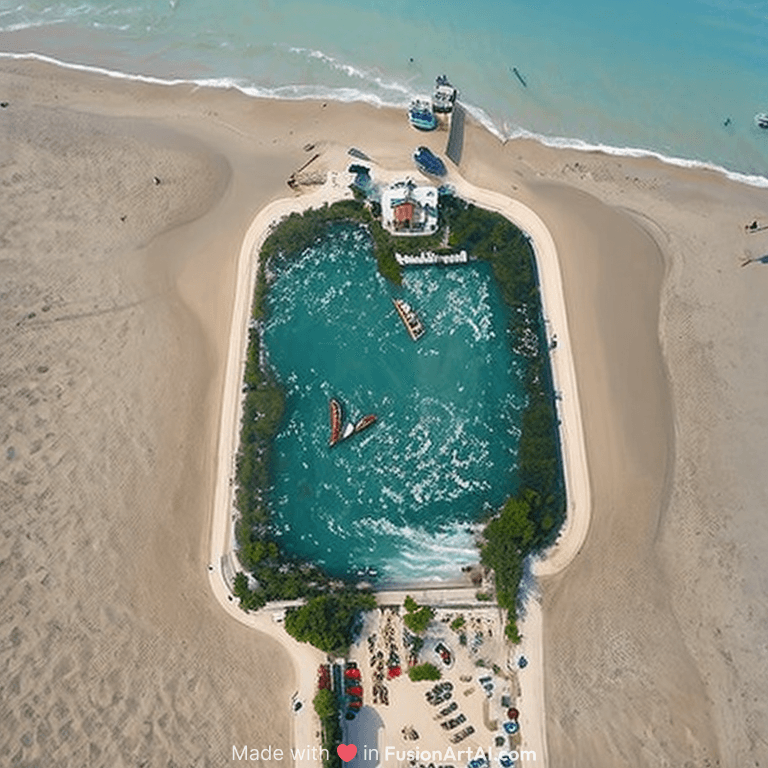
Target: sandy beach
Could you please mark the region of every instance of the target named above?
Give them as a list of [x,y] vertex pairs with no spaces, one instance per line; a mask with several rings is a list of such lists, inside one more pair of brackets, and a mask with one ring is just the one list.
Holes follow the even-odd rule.
[[[447,134],[415,135],[400,112],[329,102],[277,102],[251,99],[235,91],[154,85],[81,73],[38,62],[0,59],[0,204],[0,282],[2,286],[0,536],[0,762],[12,765],[229,765],[234,744],[286,749],[298,738],[290,705],[316,658],[306,648],[300,668],[267,623],[258,631],[223,610],[210,588],[211,530],[222,408],[241,247],[260,210],[294,194],[285,180],[317,152],[307,183],[345,166],[347,148],[356,145],[385,169],[410,168],[410,152],[420,142],[442,153]],[[768,761],[768,608],[762,563],[768,539],[762,520],[766,499],[768,316],[763,307],[768,280],[768,231],[746,232],[745,224],[768,215],[768,191],[736,184],[713,172],[667,166],[656,160],[552,149],[524,140],[504,143],[469,121],[460,173],[473,186],[520,202],[537,214],[557,247],[592,498],[585,542],[564,570],[540,577],[547,746],[551,766],[741,766]]]

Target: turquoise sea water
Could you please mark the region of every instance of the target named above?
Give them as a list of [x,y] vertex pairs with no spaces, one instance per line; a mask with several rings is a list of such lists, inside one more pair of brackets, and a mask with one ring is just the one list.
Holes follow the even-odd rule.
[[[639,3],[618,3],[605,0],[449,0],[439,3],[415,3],[402,0],[328,0],[320,3],[303,0],[88,0],[0,0],[0,51],[34,51],[72,63],[87,64],[130,74],[238,85],[249,92],[284,97],[318,96],[405,105],[414,94],[429,94],[436,74],[447,72],[474,113],[502,137],[532,133],[555,143],[600,145],[627,153],[639,149],[759,177],[752,183],[764,183],[768,170],[768,133],[753,126],[753,114],[768,110],[765,73],[768,62],[768,3],[737,0],[649,0]],[[512,72],[516,66],[528,84],[524,88]]]
[[[519,383],[522,362],[511,353],[507,332],[507,308],[503,305],[488,264],[478,263],[448,269],[436,267],[408,270],[402,288],[391,287],[377,272],[368,237],[359,229],[341,228],[321,246],[281,271],[269,293],[270,316],[263,333],[269,361],[287,389],[285,425],[276,440],[275,481],[271,502],[273,518],[282,545],[290,554],[323,563],[333,574],[354,574],[358,568],[374,567],[382,580],[399,582],[459,575],[458,568],[477,559],[472,533],[484,508],[497,506],[514,490],[518,426],[524,400]],[[329,449],[329,397],[341,400],[348,421],[375,412],[379,420],[371,428]],[[396,313],[391,298],[400,296],[417,309],[428,331],[414,344]]]

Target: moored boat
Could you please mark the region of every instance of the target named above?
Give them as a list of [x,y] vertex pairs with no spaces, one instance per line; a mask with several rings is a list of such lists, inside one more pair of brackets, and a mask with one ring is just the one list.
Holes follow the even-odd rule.
[[350,422],[345,425],[343,418],[343,410],[340,401],[335,398],[331,398],[329,404],[330,408],[331,430],[331,434],[328,446],[332,447],[369,427],[376,422],[377,418],[376,414],[370,414],[363,417],[354,423]]
[[330,409],[331,431],[331,435],[329,443],[330,447],[332,447],[338,443],[342,438],[342,430],[343,416],[341,404],[335,398],[331,398],[329,405]]
[[411,104],[408,114],[411,125],[420,130],[434,130],[438,123],[430,103],[424,100],[416,99]]
[[420,146],[414,153],[413,158],[416,165],[424,173],[435,176],[443,176],[447,173],[445,165],[442,160],[433,153],[426,146]]
[[450,83],[445,75],[441,75],[436,78],[436,85],[432,100],[432,107],[435,112],[448,113],[452,111],[457,95],[457,89]]
[[768,114],[764,113],[757,113],[754,118],[756,126],[762,129],[768,129]]
[[412,339],[416,341],[424,335],[425,331],[424,327],[415,311],[405,301],[398,299],[394,299],[393,302],[399,316]]
[[370,414],[363,417],[355,424],[354,428],[354,432],[358,433],[369,427],[375,423],[378,417],[374,414]]

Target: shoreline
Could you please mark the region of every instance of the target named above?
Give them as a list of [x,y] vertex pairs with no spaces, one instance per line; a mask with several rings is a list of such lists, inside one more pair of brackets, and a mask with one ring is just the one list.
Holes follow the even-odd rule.
[[[293,102],[330,100],[345,104],[365,104],[380,109],[407,109],[410,96],[401,103],[386,102],[361,90],[351,97],[339,98],[337,91],[309,91],[303,94],[291,93],[284,95],[276,93],[281,87],[273,89],[244,85],[235,78],[169,79],[133,73],[127,73],[94,65],[81,64],[60,60],[45,54],[33,52],[0,52],[0,60],[5,59],[27,61],[38,61],[74,71],[166,87],[187,86],[228,90],[234,89],[250,98]],[[474,120],[504,145],[509,141],[530,140],[548,148],[575,151],[581,153],[601,153],[618,158],[635,159],[653,159],[676,168],[714,172],[733,182],[760,189],[768,189],[768,172],[764,176],[733,170],[711,161],[666,154],[658,150],[643,147],[617,146],[601,143],[592,143],[576,137],[550,136],[518,128],[505,135],[480,106],[462,104]],[[294,88],[303,86],[281,86],[285,88]]]

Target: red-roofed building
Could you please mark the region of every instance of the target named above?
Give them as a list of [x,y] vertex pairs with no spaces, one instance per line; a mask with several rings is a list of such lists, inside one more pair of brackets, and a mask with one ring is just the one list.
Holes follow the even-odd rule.
[[429,235],[437,231],[438,223],[438,189],[432,186],[418,186],[410,179],[394,183],[382,192],[381,202],[382,216],[382,223],[385,229],[399,235]]
[[410,229],[414,218],[414,203],[407,201],[395,206],[393,211],[394,217],[394,224],[396,229],[405,228]]

